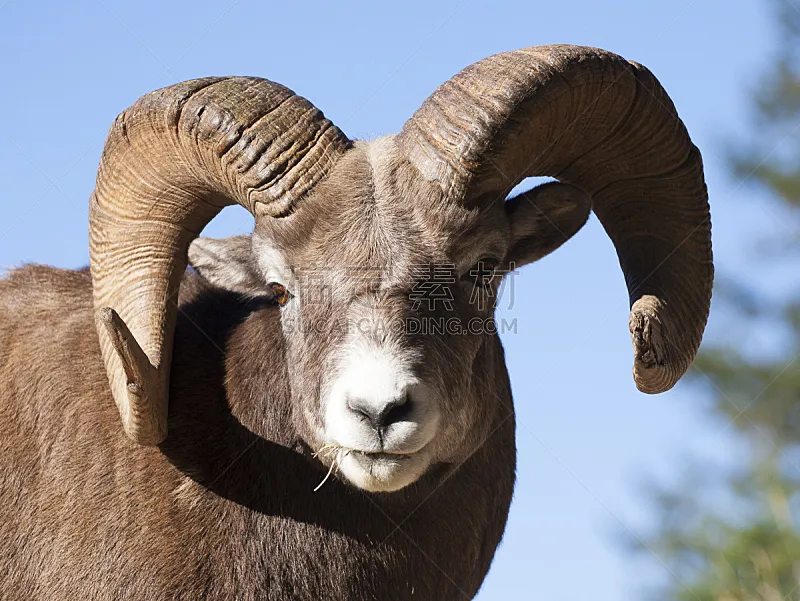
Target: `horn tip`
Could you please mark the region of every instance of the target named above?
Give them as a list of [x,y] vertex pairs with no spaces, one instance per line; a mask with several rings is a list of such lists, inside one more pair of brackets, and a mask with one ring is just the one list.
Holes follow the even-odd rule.
[[678,367],[679,358],[675,356],[674,350],[670,352],[668,340],[660,317],[653,307],[645,309],[634,306],[629,319],[629,326],[634,352],[633,377],[638,390],[647,394],[657,394],[670,390],[677,382],[686,370]]
[[142,446],[156,446],[167,438],[167,413],[165,387],[161,382],[162,378],[158,370],[152,366],[125,322],[113,308],[104,307],[97,310],[95,317],[100,330],[104,332],[111,347],[121,365],[120,380],[112,379],[112,392],[123,422],[123,429],[128,438]]

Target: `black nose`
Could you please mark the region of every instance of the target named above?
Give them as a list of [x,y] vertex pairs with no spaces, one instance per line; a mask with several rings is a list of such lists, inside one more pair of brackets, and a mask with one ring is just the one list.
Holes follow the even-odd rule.
[[412,409],[412,403],[409,395],[403,395],[382,405],[368,402],[366,400],[357,398],[348,400],[347,405],[351,411],[370,423],[375,430],[382,430],[387,428],[393,424],[404,420],[408,418]]

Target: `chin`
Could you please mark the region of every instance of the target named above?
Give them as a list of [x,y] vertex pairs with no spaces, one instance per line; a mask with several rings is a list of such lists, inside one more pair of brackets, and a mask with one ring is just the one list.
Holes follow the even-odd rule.
[[352,451],[346,454],[342,459],[339,467],[341,475],[349,482],[360,489],[370,492],[394,492],[406,487],[415,482],[425,473],[431,462],[428,453],[423,450],[413,454],[407,455],[384,453],[365,453],[357,451]]

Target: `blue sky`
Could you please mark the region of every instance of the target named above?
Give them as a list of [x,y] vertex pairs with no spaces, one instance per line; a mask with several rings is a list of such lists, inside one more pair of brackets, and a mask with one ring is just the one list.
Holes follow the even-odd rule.
[[[746,134],[748,96],[770,57],[774,38],[767,3],[752,0],[604,1],[447,0],[440,2],[258,2],[251,0],[205,2],[97,1],[68,2],[0,0],[0,63],[3,79],[0,101],[0,204],[0,267],[37,262],[72,268],[87,264],[87,207],[104,138],[115,116],[145,92],[177,81],[208,75],[258,75],[281,82],[310,99],[351,137],[369,138],[396,131],[436,86],[466,65],[496,52],[545,43],[570,43],[600,46],[647,65],[666,87],[704,158],[711,200],[716,261],[722,269],[748,269],[746,237],[753,228],[779,228],[782,214],[763,194],[727,174],[724,141]],[[479,600],[525,599],[619,601],[669,575],[654,561],[633,563],[617,539],[647,524],[649,506],[638,485],[644,479],[672,480],[690,456],[725,458],[731,451],[730,427],[706,416],[701,392],[685,383],[656,398],[639,394],[632,383],[627,294],[613,248],[594,217],[576,238],[551,257],[521,271],[514,279],[514,304],[501,307],[501,316],[517,319],[518,331],[504,337],[518,414],[518,484],[506,534]],[[226,209],[207,229],[207,235],[221,236],[249,231],[251,219],[241,208]],[[709,340],[728,326],[712,312]],[[752,340],[753,345],[769,346],[770,340]]]

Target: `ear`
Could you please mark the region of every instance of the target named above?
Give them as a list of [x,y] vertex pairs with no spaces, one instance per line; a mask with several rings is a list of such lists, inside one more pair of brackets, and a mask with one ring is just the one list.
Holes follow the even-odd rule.
[[587,221],[591,208],[591,200],[588,194],[574,186],[557,182],[551,182],[539,186],[521,194],[505,202],[505,209],[510,223],[512,239],[508,256],[508,260],[518,266],[534,262],[554,251],[575,234]]
[[263,281],[254,265],[250,235],[244,235],[220,239],[206,238],[197,238],[190,245],[188,255],[190,265],[201,275],[213,285],[220,288],[251,296],[265,295],[267,292]]

